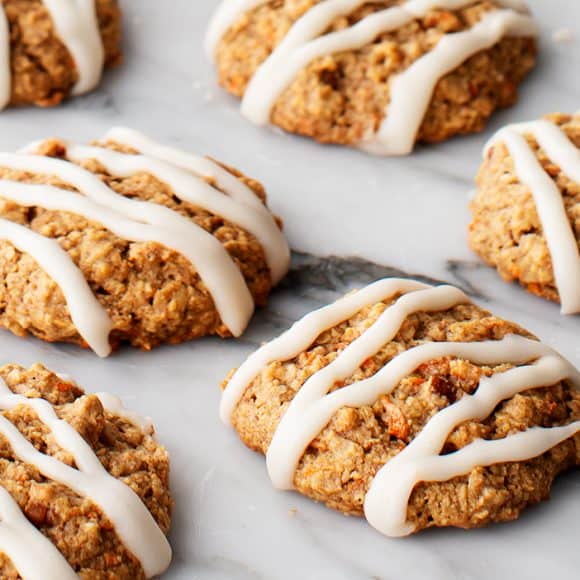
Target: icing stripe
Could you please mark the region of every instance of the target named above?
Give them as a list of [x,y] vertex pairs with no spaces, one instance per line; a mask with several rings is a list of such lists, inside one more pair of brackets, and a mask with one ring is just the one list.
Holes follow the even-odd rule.
[[9,104],[11,96],[11,73],[10,50],[10,40],[9,25],[3,3],[0,2],[0,110],[4,108]]
[[372,326],[344,350],[339,357],[309,378],[294,398],[291,405],[278,426],[267,453],[268,471],[275,487],[282,489],[291,489],[293,485],[293,476],[299,461],[307,447],[339,409],[344,406],[360,406],[376,401],[380,395],[388,393],[390,380],[385,378],[396,374],[389,370],[394,367],[403,369],[395,375],[399,377],[393,387],[405,376],[411,373],[420,363],[408,369],[404,363],[410,356],[407,352],[397,356],[395,364],[386,366],[369,380],[357,382],[354,387],[345,387],[328,396],[328,392],[336,383],[349,377],[370,357],[375,355],[381,348],[395,337],[407,317],[419,311],[443,311],[468,301],[467,295],[455,288],[444,286],[415,291],[404,295],[388,308]]
[[[487,466],[499,463],[529,460],[540,455],[561,442],[580,432],[580,421],[562,428],[540,429],[531,429],[518,435],[511,435],[503,439],[490,441],[479,440],[449,455],[440,456],[446,440],[454,429],[463,422],[471,420],[482,420],[489,416],[499,403],[525,390],[553,385],[572,376],[578,378],[576,372],[566,360],[552,354],[547,350],[534,365],[520,367],[481,379],[478,389],[473,396],[464,396],[455,404],[444,409],[434,416],[412,442],[396,456],[377,474],[365,499],[365,513],[370,524],[386,535],[395,536],[406,535],[414,531],[414,526],[406,521],[407,506],[415,485],[421,481],[446,481],[468,473],[477,466]],[[513,345],[499,343],[494,346],[501,348],[486,364],[498,364],[504,362],[525,363],[533,359],[532,353],[537,356],[541,352],[526,345],[527,340],[521,339],[523,349],[516,361],[510,356],[513,351]]]
[[[218,45],[230,28],[245,14],[264,4],[266,4],[271,0],[223,0],[215,12],[209,24],[205,39],[205,48],[208,58],[214,61]],[[417,13],[421,14],[430,10],[439,9],[456,10],[474,4],[481,0],[406,0],[402,5],[406,10],[408,6],[416,6]],[[525,0],[495,0],[499,6],[525,14],[530,12]],[[365,3],[367,0],[350,0],[350,4],[354,4],[352,10]],[[325,0],[329,4],[338,0]],[[328,21],[326,28],[332,23]]]
[[97,161],[112,175],[118,177],[128,177],[141,173],[148,173],[170,186],[174,194],[183,201],[186,201],[224,218],[237,225],[253,235],[260,243],[264,251],[267,263],[270,269],[274,283],[278,282],[287,272],[289,264],[289,248],[269,210],[257,211],[254,207],[224,195],[202,179],[164,161],[142,155],[133,155],[120,153],[104,148],[67,144],[67,156],[74,161],[80,162],[92,159]]
[[[378,35],[400,28],[418,18],[423,17],[441,2],[434,0],[413,0],[404,4],[373,13],[349,28],[321,36],[333,21],[340,16],[349,14],[359,7],[365,4],[367,0],[328,0],[315,5],[296,21],[285,37],[263,64],[257,70],[246,89],[242,103],[242,113],[253,122],[260,125],[268,123],[271,111],[276,101],[297,75],[303,69],[316,59],[344,51],[359,49],[372,42]],[[474,0],[449,0],[449,7],[458,8],[474,2]]]
[[[244,330],[253,312],[254,303],[241,272],[222,245],[218,240],[187,218],[162,205],[134,200],[118,194],[103,183],[97,176],[86,170],[69,162],[36,155],[29,155],[0,153],[0,166],[55,176],[72,185],[95,203],[103,207],[103,211],[109,209],[134,222],[135,242],[141,235],[135,232],[139,223],[150,226],[149,230],[151,234],[143,236],[140,241],[156,240],[184,255],[192,262],[210,293],[223,322],[235,336],[239,336]],[[36,204],[42,207],[47,201],[40,196]],[[11,185],[12,191],[16,190],[16,185]]]
[[575,233],[568,217],[560,189],[549,174],[544,169],[524,136],[528,133],[535,139],[551,161],[558,165],[566,176],[576,183],[580,183],[580,152],[559,127],[544,120],[507,127],[500,131],[487,146],[486,151],[497,142],[504,142],[513,160],[516,174],[521,182],[530,189],[535,202],[541,224],[552,259],[553,269],[562,307],[562,313],[571,314],[580,312],[580,254]]
[[401,8],[391,9],[379,12],[365,19],[354,26],[339,32],[331,33],[317,39],[337,17],[350,13],[358,7],[364,4],[366,0],[328,0],[315,5],[296,21],[287,34],[266,60],[261,64],[248,84],[243,97],[241,109],[243,115],[256,124],[263,125],[269,122],[271,111],[276,101],[300,71],[317,58],[344,50],[348,47],[359,48],[372,41],[379,32],[397,28],[414,19],[411,13]]
[[0,486],[0,549],[12,562],[20,577],[26,580],[78,580],[78,576],[52,542],[45,537],[24,515],[17,504],[11,496],[4,488]]
[[75,95],[83,94],[92,90],[99,83],[104,66],[104,49],[96,13],[95,0],[41,0],[50,14],[54,24],[56,32],[73,57],[79,78],[73,91]]
[[207,56],[213,61],[215,58],[215,52],[218,44],[231,26],[246,12],[266,3],[269,0],[223,0],[211,20],[205,39],[205,48]]
[[266,344],[251,355],[230,380],[222,396],[220,407],[220,417],[226,423],[231,423],[231,416],[247,387],[263,368],[272,362],[290,360],[309,347],[321,333],[347,320],[367,305],[382,301],[397,294],[430,288],[426,285],[412,280],[385,279],[374,283],[361,290],[342,298],[330,305],[309,314],[295,324],[278,338]]
[[410,153],[412,149],[438,81],[480,51],[490,48],[506,36],[534,36],[537,32],[536,24],[531,18],[511,11],[500,10],[487,14],[479,23],[469,30],[444,36],[433,50],[413,63],[407,70],[393,80],[391,86],[391,100],[385,117],[375,137],[369,142],[361,143],[361,148],[370,153],[381,155],[397,155]]
[[466,420],[484,418],[491,413],[498,403],[528,389],[550,385],[569,379],[575,387],[580,388],[580,375],[570,364],[548,347],[534,340],[515,335],[483,342],[426,342],[398,354],[372,376],[332,391],[335,384],[352,376],[361,365],[395,337],[410,314],[418,312],[440,312],[469,301],[465,294],[454,288],[446,286],[434,288],[404,280],[391,279],[378,282],[305,317],[279,338],[261,348],[245,362],[229,381],[222,398],[222,419],[229,421],[245,390],[267,365],[275,361],[288,361],[307,349],[325,331],[349,319],[363,308],[389,298],[403,295],[389,305],[373,325],[341,352],[333,361],[310,377],[292,399],[275,432],[267,453],[268,472],[274,485],[282,489],[292,488],[296,468],[307,447],[341,408],[372,405],[383,395],[389,395],[404,378],[429,361],[446,357],[465,359],[481,365],[525,365],[481,380],[475,396],[466,395],[431,419],[420,434],[394,459],[388,462],[377,474],[367,495],[365,513],[370,523],[387,535],[405,535],[414,531],[406,521],[406,509],[412,490],[419,481],[446,480],[469,472],[474,466],[536,457],[554,445],[580,432],[580,422],[565,427],[545,430],[543,439],[533,428],[514,440],[511,435],[502,442],[481,442],[450,456],[439,457],[445,441],[454,428]]
[[76,266],[66,251],[62,249],[56,241],[42,236],[25,227],[7,220],[0,218],[0,238],[13,244],[17,249],[30,255],[46,272],[60,288],[64,296],[73,322],[82,337],[98,356],[105,357],[111,352],[108,337],[112,327],[112,322],[104,309],[94,296],[82,273]]
[[105,392],[97,392],[95,394],[105,409],[113,414],[123,418],[141,429],[149,435],[154,436],[154,426],[151,418],[142,416],[126,408],[120,398]]
[[[52,405],[44,399],[31,399],[12,393],[5,384],[0,383],[0,410],[8,410],[20,405],[25,405],[31,408],[52,433],[58,445],[73,456],[77,468],[72,468],[53,457],[39,452],[7,418],[0,414],[0,433],[9,442],[14,454],[19,460],[34,466],[46,477],[66,486],[82,496],[90,498],[103,512],[111,522],[124,545],[140,562],[147,577],[152,577],[161,573],[168,568],[171,558],[171,549],[165,536],[144,504],[131,488],[109,474],[105,469],[92,449],[80,434],[66,421],[59,419]],[[45,577],[56,580],[59,576]],[[22,549],[30,549],[26,544]]]
[[[134,425],[140,428],[150,436],[154,438],[154,427],[151,418],[142,416],[135,412],[127,409],[120,398],[109,393],[102,392],[93,393],[100,401],[104,409],[117,416],[125,419]],[[71,376],[63,373],[54,373],[61,379],[66,382],[76,385],[76,383]]]
[[[331,33],[323,34],[337,17],[350,14],[357,8],[365,4],[365,0],[327,0],[312,7],[293,24],[286,36],[257,70],[246,89],[242,102],[242,113],[253,122],[260,125],[268,123],[273,105],[301,71],[316,59],[348,50],[358,50],[371,43],[381,34],[398,29],[437,8],[458,9],[474,4],[477,0],[410,0],[400,5],[373,13],[350,27]],[[444,75],[455,69],[476,53],[492,46],[505,36],[535,36],[538,28],[530,17],[515,10],[525,10],[522,2],[509,0],[500,4],[509,8],[485,14],[481,21],[469,30],[444,36],[433,50],[417,60],[407,69],[391,81],[391,101],[380,128],[373,138],[360,143],[359,147],[369,152],[382,155],[406,154],[411,151],[437,83]],[[262,3],[247,0],[243,2],[224,2],[217,11],[206,38],[207,49],[213,54],[220,39],[242,14]]]
[[271,219],[271,214],[261,201],[249,187],[217,163],[206,157],[200,157],[187,152],[169,147],[156,142],[140,132],[124,127],[114,127],[106,133],[102,139],[103,142],[112,141],[130,147],[145,155],[159,159],[191,173],[196,176],[214,180],[220,189],[237,201],[251,206],[258,210],[266,213]]

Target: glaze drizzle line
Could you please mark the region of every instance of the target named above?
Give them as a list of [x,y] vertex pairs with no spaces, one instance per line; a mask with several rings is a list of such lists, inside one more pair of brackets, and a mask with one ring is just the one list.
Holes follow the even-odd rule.
[[[58,417],[52,405],[46,400],[39,398],[28,398],[14,393],[0,380],[0,410],[4,411],[23,405],[31,408],[50,431],[61,448],[72,455],[77,469],[71,467],[52,456],[39,452],[10,421],[0,414],[0,433],[9,443],[16,458],[37,468],[42,475],[69,488],[84,497],[90,498],[103,512],[113,525],[118,536],[125,546],[140,562],[147,577],[151,578],[166,570],[171,560],[171,549],[165,536],[140,498],[125,484],[108,473],[93,450],[79,433],[68,423]],[[16,567],[24,561],[33,560],[30,556],[29,531],[19,519],[16,503],[8,501],[5,490],[0,487],[0,509],[9,519],[4,527],[4,520],[0,525],[0,550],[6,549]],[[33,573],[30,578],[53,580],[75,577],[69,566],[54,546],[52,550],[36,536],[32,535],[40,551],[39,556],[47,566],[41,571],[34,562],[25,562],[25,569]],[[21,535],[25,529],[28,535]]]
[[[94,89],[100,80],[104,66],[105,56],[96,10],[95,0],[42,0],[52,20],[56,33],[71,55],[75,64],[78,76],[78,80],[73,90],[73,94],[78,95],[86,93]],[[9,104],[11,93],[11,82],[10,31],[4,5],[0,1],[0,110],[4,108]]]
[[10,37],[8,20],[2,3],[0,3],[0,110],[4,109],[10,102],[11,94],[11,73],[10,50]]
[[580,151],[568,138],[565,132],[555,124],[544,119],[534,122],[512,125],[501,130],[494,136],[485,149],[486,154],[494,144],[501,142],[505,144],[514,163],[515,172],[519,179],[530,191],[533,197],[552,260],[555,280],[560,297],[563,314],[580,313],[580,253],[575,233],[567,213],[560,190],[550,175],[546,172],[526,139],[526,135],[533,137],[551,161],[558,166],[569,179],[580,185]]
[[[268,57],[258,68],[246,89],[242,102],[242,113],[254,123],[262,125],[268,122],[275,103],[297,75],[315,59],[349,50],[358,50],[371,43],[381,34],[396,30],[438,8],[454,10],[475,4],[477,0],[409,0],[403,4],[373,13],[346,29],[323,34],[337,17],[350,14],[367,0],[326,0],[313,6],[293,24],[285,37]],[[371,153],[382,155],[401,155],[411,152],[437,82],[479,51],[489,48],[506,36],[536,36],[537,28],[522,2],[506,0],[498,3],[506,8],[488,13],[471,29],[445,35],[434,48],[393,79],[390,86],[391,99],[381,125],[374,136],[361,142],[359,147]],[[220,41],[231,26],[245,13],[267,2],[252,0],[225,0],[215,14],[206,37],[206,49],[213,57]]]
[[105,142],[111,141],[131,148],[145,155],[164,161],[200,177],[215,180],[219,188],[237,201],[251,206],[260,211],[265,212],[271,217],[270,213],[264,205],[250,188],[217,163],[206,157],[200,157],[184,151],[163,145],[137,131],[124,127],[114,127],[107,132],[101,140]]
[[91,290],[82,273],[76,266],[66,251],[54,240],[43,236],[25,227],[0,217],[0,239],[11,242],[17,249],[28,254],[39,264],[58,286],[64,295],[71,318],[80,335],[98,356],[105,357],[110,354],[111,350],[108,338],[113,325],[107,313],[95,297]]
[[4,488],[0,486],[0,550],[10,559],[20,576],[26,580],[78,580],[78,576],[55,546],[28,520],[12,497]]
[[[157,241],[185,256],[192,262],[213,298],[217,309],[224,323],[236,336],[242,333],[254,309],[253,300],[240,271],[220,242],[193,222],[168,208],[157,204],[133,200],[118,194],[107,186],[95,175],[69,162],[35,155],[12,154],[0,153],[0,166],[35,173],[54,175],[76,187],[82,194],[77,197],[66,190],[60,190],[61,198],[69,201],[60,207],[62,211],[70,211],[88,217],[81,207],[83,196],[94,202],[89,206],[94,210],[101,209],[102,216],[108,214],[107,222],[120,236],[122,232],[135,241]],[[31,204],[42,208],[50,203],[50,198],[43,196],[41,187],[33,188],[28,184],[4,180],[6,194],[0,190],[0,196],[14,197],[20,191],[22,195],[36,193]],[[46,270],[47,261],[39,264]],[[72,208],[71,203],[76,203],[76,209]],[[85,202],[83,208],[88,208],[89,204]]]
[[52,18],[57,34],[70,52],[76,65],[79,78],[73,90],[73,95],[79,95],[90,91],[96,87],[100,80],[104,66],[105,55],[97,17],[95,0],[42,0]]
[[[254,309],[254,301],[240,269],[220,241],[189,218],[163,205],[125,197],[107,186],[97,175],[70,161],[35,154],[43,143],[37,141],[16,154],[0,153],[0,167],[55,177],[78,191],[0,179],[0,198],[9,199],[20,205],[73,213],[100,224],[122,239],[135,242],[156,242],[179,253],[191,262],[211,295],[221,319],[234,336],[239,336],[245,329]],[[67,157],[78,162],[94,160],[116,177],[127,177],[142,173],[155,177],[170,188],[177,197],[237,225],[254,236],[262,246],[273,283],[278,282],[288,270],[290,259],[289,247],[273,216],[251,190],[231,174],[212,162],[158,144],[147,137],[129,129],[119,128],[110,133],[108,140],[116,136],[125,144],[134,149],[143,149],[147,154],[122,153],[104,148],[65,144]],[[57,243],[16,224],[0,219],[0,235],[20,248],[32,248],[35,259],[61,287],[79,333],[100,356],[106,356],[110,351],[108,336],[113,324],[88,287],[79,269]],[[224,192],[213,187],[203,180],[205,176],[212,177]]]
[[570,364],[548,347],[536,341],[514,335],[495,341],[462,343],[456,342],[426,342],[396,356],[374,375],[331,392],[333,385],[353,375],[365,360],[374,355],[397,335],[407,317],[413,313],[443,311],[470,301],[463,292],[450,286],[431,287],[405,280],[391,279],[377,282],[322,309],[309,314],[281,336],[254,353],[231,378],[223,394],[221,409],[222,419],[229,422],[246,389],[268,363],[288,361],[307,349],[323,332],[347,320],[363,308],[384,300],[395,299],[372,326],[346,348],[329,364],[309,378],[291,401],[276,430],[267,453],[268,470],[273,484],[280,489],[293,488],[294,473],[305,450],[340,408],[371,405],[381,396],[391,393],[402,380],[427,361],[445,357],[455,357],[483,365],[514,364],[523,366],[482,379],[475,395],[462,397],[459,401],[439,413],[424,427],[423,432],[377,473],[366,496],[365,514],[369,522],[386,535],[397,536],[409,534],[414,529],[406,520],[407,505],[412,491],[418,482],[445,480],[468,473],[474,466],[531,459],[580,431],[580,421],[565,427],[541,430],[532,429],[519,435],[492,442],[481,441],[449,456],[438,456],[448,436],[462,421],[488,416],[498,403],[528,389],[551,385],[567,379],[580,389],[580,375]]

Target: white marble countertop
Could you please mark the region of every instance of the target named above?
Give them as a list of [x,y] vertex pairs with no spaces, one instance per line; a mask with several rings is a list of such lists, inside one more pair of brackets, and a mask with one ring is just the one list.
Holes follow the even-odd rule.
[[[519,522],[478,531],[432,531],[404,540],[387,540],[357,518],[346,518],[297,495],[272,490],[262,458],[245,449],[217,417],[220,380],[261,341],[269,339],[309,309],[332,300],[348,288],[397,271],[454,283],[468,290],[481,304],[526,326],[580,366],[580,317],[560,317],[558,307],[527,295],[522,289],[502,283],[494,272],[482,266],[466,247],[467,199],[486,137],[506,122],[536,118],[547,111],[575,111],[580,105],[580,4],[575,0],[529,0],[542,26],[542,49],[539,67],[522,87],[520,104],[495,116],[487,133],[419,150],[411,158],[377,159],[355,151],[317,145],[309,141],[250,126],[238,113],[238,103],[218,90],[201,48],[204,29],[217,0],[124,0],[126,64],[108,75],[103,86],[95,93],[54,110],[11,110],[0,114],[0,147],[10,151],[33,139],[55,135],[83,141],[97,137],[112,125],[132,126],[168,142],[217,157],[265,182],[273,208],[284,220],[292,247],[298,252],[290,278],[275,294],[269,309],[258,314],[243,340],[226,342],[211,339],[145,353],[126,349],[104,362],[86,351],[18,339],[0,331],[1,362],[42,363],[73,376],[88,389],[115,391],[131,407],[154,418],[159,437],[172,453],[172,482],[176,503],[172,540],[175,554],[167,579],[368,580],[537,579],[577,580],[580,567],[580,481],[577,471],[558,480],[551,502],[530,510]],[[553,35],[564,28],[574,36],[568,43],[554,42]]]

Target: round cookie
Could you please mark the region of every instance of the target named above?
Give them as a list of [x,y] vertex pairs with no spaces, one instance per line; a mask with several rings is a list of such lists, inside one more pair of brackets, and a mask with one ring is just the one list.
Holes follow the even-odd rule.
[[402,536],[431,527],[473,528],[516,519],[525,508],[548,497],[554,478],[561,472],[580,464],[580,375],[567,361],[515,324],[496,317],[473,304],[463,292],[450,286],[432,287],[409,280],[385,279],[352,293],[329,306],[309,314],[279,338],[262,347],[225,381],[221,409],[222,420],[231,424],[248,447],[266,455],[270,477],[277,488],[294,490],[347,514],[365,515],[370,524],[386,535]]
[[152,424],[125,410],[118,399],[105,393],[87,395],[73,382],[38,365],[26,369],[16,365],[7,365],[0,368],[0,525],[0,575],[3,579],[58,580],[73,580],[80,577],[87,580],[123,579],[127,580],[151,578],[165,572],[171,560],[171,549],[167,541],[173,503],[169,490],[169,460],[166,450],[154,440]]
[[496,108],[512,105],[517,100],[517,87],[535,64],[537,27],[522,0],[413,0],[349,1],[333,0],[322,1],[223,0],[210,25],[206,41],[208,54],[214,59],[220,84],[229,92],[241,98],[243,114],[258,125],[269,121],[287,131],[310,137],[320,142],[354,146],[379,155],[410,154],[416,142],[440,142],[455,135],[480,131]]
[[580,114],[570,115],[555,113],[535,122],[509,126],[499,132],[487,146],[483,163],[477,177],[477,192],[471,204],[473,218],[469,230],[469,244],[487,263],[495,267],[506,281],[517,281],[533,293],[548,299],[561,302],[563,314],[580,313]]
[[58,105],[66,96],[83,94],[94,89],[100,80],[104,67],[116,64],[121,60],[121,14],[117,0],[89,0],[81,2],[65,2],[61,0],[5,0],[0,5],[0,109],[10,105],[36,105],[44,107]]
[[260,184],[214,161],[162,146],[134,130],[114,128],[95,146],[85,146],[59,140],[51,140],[31,145],[25,152],[0,156],[0,324],[20,336],[28,333],[48,341],[69,342],[90,347],[102,357],[124,341],[145,350],[164,343],[175,344],[205,335],[240,336],[249,321],[256,305],[265,306],[271,288],[283,277],[289,267],[289,249],[278,222],[265,206],[265,192]]

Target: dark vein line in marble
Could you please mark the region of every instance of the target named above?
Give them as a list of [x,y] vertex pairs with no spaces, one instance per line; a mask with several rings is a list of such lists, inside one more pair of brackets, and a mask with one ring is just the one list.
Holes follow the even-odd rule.
[[295,293],[312,288],[333,292],[346,292],[355,285],[368,284],[379,279],[389,277],[412,278],[433,285],[440,285],[446,282],[414,273],[408,273],[402,270],[373,262],[357,257],[343,257],[333,256],[321,257],[305,253],[293,252],[292,265],[289,273],[279,287],[282,290],[290,290]]
[[446,269],[456,282],[456,284],[472,297],[478,299],[488,301],[488,298],[477,288],[473,284],[469,279],[468,275],[475,271],[480,270],[485,267],[485,265],[476,261],[448,260],[446,264]]

